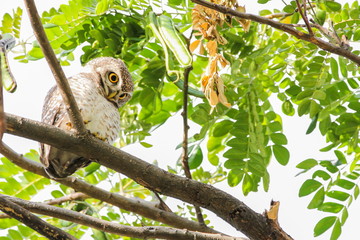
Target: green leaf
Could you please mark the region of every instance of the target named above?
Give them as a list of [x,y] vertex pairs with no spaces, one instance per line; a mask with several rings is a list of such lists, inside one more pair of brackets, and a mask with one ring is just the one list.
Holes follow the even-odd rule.
[[356,185],[354,189],[354,197],[356,200],[359,195],[360,191],[360,190],[358,186]]
[[350,196],[351,195],[345,192],[334,190],[327,192],[326,194],[328,197],[336,199],[340,201],[346,201]]
[[270,135],[270,137],[273,143],[279,145],[286,145],[288,143],[287,139],[285,135],[281,133],[274,133]]
[[331,235],[330,240],[337,240],[341,234],[342,230],[341,229],[341,224],[339,220],[337,220],[333,228],[332,234]]
[[314,118],[317,114],[318,116],[318,114],[321,109],[320,105],[317,102],[313,100],[311,100],[309,112],[310,114],[310,118]]
[[28,53],[28,55],[33,59],[31,60],[36,60],[40,59],[44,57],[43,53],[41,49],[37,47],[35,47],[31,49]]
[[140,143],[143,147],[147,148],[151,148],[153,145],[143,141],[140,142]]
[[95,162],[92,162],[89,166],[85,167],[85,173],[84,175],[85,177],[90,175],[100,168],[101,166],[101,165]]
[[284,147],[280,145],[273,145],[272,148],[274,155],[276,159],[280,164],[285,166],[289,161],[290,155],[289,150]]
[[348,180],[344,179],[339,179],[335,181],[335,183],[336,185],[348,190],[351,190],[355,185],[356,184]]
[[326,180],[330,179],[331,176],[326,172],[322,170],[318,170],[314,172],[312,176],[313,180],[314,179],[317,177],[319,177],[326,181]]
[[282,130],[282,127],[281,123],[277,121],[274,121],[269,124],[268,125],[268,126],[272,133],[273,132],[277,132]]
[[325,100],[326,98],[326,93],[324,91],[320,90],[315,90],[313,94],[313,98],[319,100]]
[[339,57],[339,61],[340,71],[344,78],[347,78],[348,76],[347,64],[346,60],[342,57]]
[[337,219],[337,217],[335,216],[329,216],[320,220],[316,225],[314,229],[314,237],[316,237],[322,234],[327,231],[330,227],[332,227]]
[[203,160],[203,154],[201,148],[202,147],[197,146],[191,153],[191,154],[188,160],[189,166],[190,169],[194,169],[200,166]]
[[315,19],[318,24],[323,25],[326,19],[326,11],[318,9],[316,12]]
[[338,150],[334,150],[335,155],[337,156],[338,160],[339,161],[343,164],[347,164],[347,161],[345,156],[342,152]]
[[223,121],[216,123],[213,132],[213,136],[216,137],[221,137],[228,133],[233,126],[233,122],[229,120],[223,120]]
[[222,143],[222,139],[224,138],[210,137],[209,138],[207,142],[207,148],[209,152],[213,151],[217,149],[222,146],[223,146]]
[[102,0],[98,2],[95,9],[95,13],[98,15],[100,15],[104,13],[108,10],[109,6],[108,0]]
[[57,190],[55,190],[51,192],[51,195],[55,198],[59,198],[64,196],[64,195],[61,191]]
[[297,165],[296,167],[300,169],[304,169],[308,170],[318,165],[318,162],[314,159],[307,159],[298,164]]
[[343,209],[344,205],[338,203],[332,202],[327,202],[325,203],[324,203],[320,206],[319,206],[318,210],[326,212],[334,213],[338,213],[339,212]]
[[304,100],[299,104],[298,109],[298,115],[301,116],[309,112],[310,108],[311,101],[310,99],[306,99]]
[[214,166],[218,166],[219,162],[219,158],[216,154],[212,153],[208,153],[208,161]]
[[323,204],[325,197],[325,192],[324,187],[321,187],[316,193],[307,207],[309,208],[307,209],[313,209],[317,208],[322,204]]
[[339,80],[338,67],[337,61],[332,57],[330,59],[330,66],[332,74],[332,76],[335,80]]
[[252,178],[249,174],[245,173],[245,176],[244,176],[242,188],[243,192],[243,193],[246,197],[250,191],[251,192],[254,186],[254,182]]
[[344,225],[348,217],[348,211],[346,207],[343,209],[343,211],[341,215],[341,224]]
[[234,187],[238,185],[241,181],[244,175],[244,171],[240,169],[235,168],[235,169],[230,170],[230,171],[227,178],[228,184],[230,187]]
[[308,195],[315,191],[323,185],[321,183],[317,181],[312,179],[309,179],[305,181],[300,188],[299,193],[299,197],[307,196]]
[[283,113],[289,116],[293,116],[295,114],[295,110],[292,103],[288,100],[287,100],[285,101],[284,101],[282,105],[282,109]]
[[341,9],[341,4],[337,2],[333,1],[326,1],[324,2],[326,6],[326,7],[330,9],[332,11],[340,11]]
[[232,148],[228,150],[222,155],[226,158],[233,159],[243,159],[246,155],[247,153],[240,150],[238,149]]
[[319,115],[317,113],[312,119],[312,120],[306,132],[306,134],[310,134],[315,129],[317,124],[318,118]]

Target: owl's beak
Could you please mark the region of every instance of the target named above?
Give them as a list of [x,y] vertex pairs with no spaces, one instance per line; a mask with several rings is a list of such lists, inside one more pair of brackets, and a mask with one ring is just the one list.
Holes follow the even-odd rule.
[[116,92],[111,92],[107,97],[107,99],[115,105],[115,107],[119,108],[118,99],[118,95],[121,93],[118,91],[114,91]]
[[108,100],[115,100],[114,97],[120,93],[118,92],[111,92],[107,97]]

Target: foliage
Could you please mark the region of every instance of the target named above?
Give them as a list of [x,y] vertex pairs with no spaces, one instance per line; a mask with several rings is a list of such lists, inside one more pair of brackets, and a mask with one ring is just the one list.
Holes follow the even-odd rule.
[[[189,79],[191,90],[198,90],[200,80],[209,101],[199,95],[189,95],[189,119],[201,127],[200,131],[189,139],[189,162],[195,179],[211,184],[225,180],[233,187],[240,185],[244,194],[258,191],[259,187],[268,191],[271,173],[267,171],[272,158],[282,165],[286,165],[292,157],[286,147],[287,139],[283,132],[281,114],[292,116],[297,114],[309,121],[308,135],[318,128],[329,144],[319,151],[333,151],[335,160],[306,159],[296,166],[309,177],[299,189],[299,197],[314,194],[307,208],[330,213],[327,217],[320,220],[313,230],[316,237],[332,227],[331,239],[337,239],[349,213],[348,207],[359,195],[360,153],[359,142],[360,121],[359,72],[357,65],[346,58],[336,56],[269,26],[214,14],[219,17],[218,22],[196,22],[191,12],[195,5],[188,1],[169,0],[165,10],[160,1],[153,0],[151,5],[146,1],[106,0],[70,0],[68,4],[53,8],[41,15],[48,38],[61,63],[67,66],[74,58],[74,50],[82,47],[83,53],[80,59],[84,63],[97,56],[112,56],[122,58],[128,66],[136,85],[134,95],[127,107],[119,110],[122,117],[122,131],[118,147],[139,141],[146,147],[152,147],[144,140],[156,129],[182,108],[182,86],[169,76],[166,67],[166,51],[149,27],[149,18],[145,17],[153,12],[170,17],[182,36],[190,46],[193,56],[192,69]],[[331,28],[330,20],[339,36],[345,36],[350,41],[358,41],[360,37],[359,25],[360,9],[358,2],[342,5],[334,1],[323,1],[317,0],[307,13],[317,23],[327,28]],[[50,182],[15,167],[7,159],[2,159],[1,176],[3,193],[29,199]],[[115,173],[93,164],[76,174],[92,184],[97,185],[109,180],[112,191],[125,191],[129,188],[130,195],[149,199],[149,192],[129,179],[117,179]],[[79,211],[89,211],[106,219],[117,221],[125,214],[129,216],[131,224],[138,225],[144,223],[154,225],[159,224],[144,218],[134,218],[130,213],[118,210],[95,200],[66,204],[62,207],[75,208],[82,204],[83,208]],[[285,12],[279,20],[284,23],[298,24],[302,22],[295,1],[291,1],[281,9],[259,11],[261,16]],[[3,17],[1,32],[13,32],[18,39],[20,12],[19,8],[12,17],[8,14]],[[16,59],[23,62],[42,58],[43,54],[35,40],[30,50],[23,47]],[[2,229],[17,226],[20,234],[25,237],[34,233],[10,219],[2,222]],[[70,189],[60,184],[52,193],[55,198],[68,194]],[[282,113],[276,112],[273,107],[275,96],[282,102]],[[86,228],[78,226],[70,231],[77,236],[81,236]],[[205,158],[214,166],[214,170],[207,170],[202,166]],[[207,29],[197,28],[194,35],[191,30],[192,24],[203,26]],[[179,166],[170,166],[169,172],[180,173]],[[324,32],[314,29],[316,36],[326,39]],[[11,228],[7,233],[10,239],[16,238]],[[52,220],[54,224],[64,225],[62,221]],[[257,0],[261,5],[271,0]],[[117,238],[110,234],[106,234],[108,239]],[[330,36],[329,41],[339,44]],[[6,188],[11,181],[13,188]],[[106,214],[100,209],[109,209]],[[184,207],[181,214],[189,210]],[[209,32],[211,26],[214,32]],[[358,55],[358,50],[352,52]]]

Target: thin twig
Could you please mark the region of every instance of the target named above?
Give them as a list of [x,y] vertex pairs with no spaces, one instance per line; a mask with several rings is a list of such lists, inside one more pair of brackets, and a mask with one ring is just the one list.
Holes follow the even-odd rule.
[[107,232],[124,236],[148,239],[148,238],[167,239],[194,239],[213,240],[217,239],[222,240],[244,240],[244,238],[239,238],[218,234],[202,233],[193,231],[183,230],[167,227],[136,227],[123,225],[116,223],[107,221],[100,219],[74,211],[45,204],[28,201],[13,197],[8,196],[4,196],[4,199],[14,202],[26,209],[35,213],[54,217],[62,219]]
[[[124,197],[119,194],[109,192],[101,188],[94,186],[74,177],[68,177],[61,179],[52,179],[55,181],[72,188],[79,192],[84,193],[90,197],[106,202],[120,208],[143,216],[166,224],[174,227],[203,232],[214,233],[219,233],[219,232],[211,228],[202,225],[198,223],[181,217],[171,212],[162,210],[154,206],[154,204],[148,202]],[[28,159],[18,154],[5,144],[0,145],[0,153],[15,164],[22,168],[47,178],[50,178],[45,172],[41,164],[37,162]]]
[[[185,69],[184,73],[183,102],[183,110],[182,114],[183,120],[183,142],[182,146],[183,150],[182,157],[182,164],[185,174],[186,178],[192,179],[192,176],[190,170],[188,161],[189,157],[188,148],[188,132],[189,128],[188,123],[188,91],[189,87],[188,85],[189,75],[193,67],[189,67]],[[202,213],[201,208],[198,206],[194,205],[194,207],[198,221],[200,224],[205,225],[205,222]]]
[[291,26],[267,18],[252,14],[239,12],[230,8],[226,7],[206,1],[202,0],[191,0],[192,2],[197,3],[203,6],[213,9],[222,13],[241,18],[251,20],[258,23],[265,24],[285,32],[297,38],[311,43],[326,51],[342,56],[352,61],[360,66],[360,56],[353,53],[347,49],[325,41],[320,38],[318,38],[313,35],[307,34],[294,28]]
[[69,116],[69,118],[74,128],[78,134],[83,135],[88,134],[86,129],[79,109],[71,90],[70,86],[64,73],[49,42],[44,30],[43,26],[38,13],[34,0],[24,0],[25,4],[30,20],[35,35],[52,72],[55,79],[65,105],[66,110]]
[[14,198],[10,198],[4,195],[0,194],[0,210],[12,217],[23,223],[37,232],[46,237],[50,239],[59,240],[75,240],[76,238],[67,233],[60,229],[44,221],[38,217],[28,211],[25,206],[19,206],[17,203],[13,202]]
[[76,200],[83,200],[87,198],[89,198],[89,196],[81,192],[74,192],[70,194],[62,197],[49,200],[45,201],[46,204],[51,205],[59,205],[65,202]]
[[304,4],[304,10],[303,12],[302,7],[300,3],[299,4],[299,0],[296,0],[296,5],[297,3],[298,10],[304,21],[307,27],[308,31],[310,35],[314,35],[314,34],[311,27],[307,17],[306,8],[306,0],[302,1],[304,2],[303,6]]

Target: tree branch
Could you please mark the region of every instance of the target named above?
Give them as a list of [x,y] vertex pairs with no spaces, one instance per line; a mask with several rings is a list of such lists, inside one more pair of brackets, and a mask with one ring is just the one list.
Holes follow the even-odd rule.
[[306,9],[307,11],[306,5],[306,1],[307,0],[303,1],[304,10],[303,12],[302,7],[300,3],[299,4],[299,0],[296,0],[296,2],[298,9],[299,12],[306,25],[310,36],[313,36],[314,34],[311,27],[308,19],[307,16]]
[[23,223],[29,227],[40,233],[42,235],[50,239],[59,240],[75,240],[76,238],[67,233],[60,229],[44,221],[38,217],[26,210],[24,205],[20,206],[18,205],[18,201],[13,202],[14,198],[10,198],[4,195],[0,194],[0,210],[12,217]]
[[129,237],[143,238],[145,239],[149,238],[172,239],[192,239],[215,240],[215,239],[222,240],[244,240],[244,238],[238,238],[217,234],[201,233],[192,231],[176,229],[168,227],[135,227],[118,224],[93,217],[70,210],[41,203],[37,203],[20,199],[15,197],[5,196],[0,194],[0,197],[8,201],[14,202],[19,205],[35,213],[51,216],[94,228],[102,231]]
[[[73,133],[64,131],[53,126],[8,114],[7,113],[6,118],[8,124],[7,129],[8,133],[19,136],[46,143],[62,150],[71,152],[90,159],[95,159],[99,163],[131,178],[140,184],[152,190],[207,209],[213,212],[250,238],[259,240],[272,238],[273,239],[290,239],[285,232],[273,228],[268,222],[266,217],[254,211],[242,202],[227,193],[209,185],[172,174],[158,167],[153,165],[99,140],[94,137],[86,138],[77,137]],[[69,181],[76,178],[67,178],[60,181]]]
[[230,8],[226,7],[203,0],[190,0],[193,2],[209,8],[213,9],[222,13],[237,17],[251,20],[258,23],[265,24],[285,32],[297,38],[311,43],[326,51],[342,56],[352,61],[358,65],[360,65],[360,56],[353,53],[347,49],[333,44],[325,41],[319,38],[303,32],[297,30],[290,25],[281,23],[267,18],[252,14],[239,12]]
[[86,129],[79,109],[71,90],[70,86],[64,73],[49,42],[44,30],[44,29],[34,2],[34,0],[24,0],[25,4],[30,20],[35,35],[56,81],[58,87],[71,122],[78,134],[83,135],[88,134]]
[[68,201],[79,200],[83,200],[91,197],[81,192],[74,192],[70,194],[62,197],[49,200],[48,199],[45,203],[49,205],[59,205],[63,203]]
[[[189,128],[188,123],[188,88],[189,90],[188,81],[189,75],[193,67],[189,67],[185,69],[184,73],[183,94],[183,110],[182,114],[183,120],[183,143],[182,145],[183,149],[182,160],[182,164],[185,174],[186,178],[192,179],[192,176],[190,170],[188,161],[189,157],[188,148],[188,132]],[[198,206],[194,205],[194,207],[198,221],[200,224],[205,225],[204,219],[201,210],[202,209]]]
[[[194,231],[213,233],[218,233],[220,232],[202,225],[198,223],[181,217],[173,213],[162,210],[155,207],[150,203],[146,202],[127,198],[118,194],[109,192],[95,186],[89,184],[81,180],[74,177],[68,177],[66,178],[51,179],[69,187],[70,187],[76,190],[76,191],[84,193],[90,197],[106,202],[120,208],[143,216],[166,224],[177,228],[186,229]],[[15,164],[29,171],[47,178],[50,178],[45,172],[41,164],[19,155],[4,144],[2,147],[0,144],[0,153],[3,155]]]

